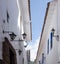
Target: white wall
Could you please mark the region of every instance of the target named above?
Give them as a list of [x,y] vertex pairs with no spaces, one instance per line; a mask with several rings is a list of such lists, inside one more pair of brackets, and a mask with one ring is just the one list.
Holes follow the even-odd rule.
[[[55,1],[56,5],[54,9],[54,13],[53,11],[52,16],[50,12],[50,14],[51,16],[47,16],[47,17],[44,29],[43,35],[41,41],[39,53],[40,53],[37,61],[39,61],[43,58],[40,57],[42,57],[42,53],[44,53],[46,58],[45,62],[46,61],[47,62],[43,64],[58,64],[58,63],[60,60],[60,37],[58,42],[56,38],[57,37],[53,37],[53,45],[52,49],[49,49],[49,54],[47,54],[47,43],[50,36],[51,29],[54,28],[55,30],[55,35],[58,35],[56,34],[60,35],[60,10],[59,5],[60,7],[60,2],[59,0],[58,7],[58,17],[57,14],[57,1],[56,3]],[[36,63],[38,64],[38,62]],[[48,12],[48,14],[49,14],[49,13]],[[50,44],[49,45],[50,47]]]
[[7,21],[6,20],[6,12],[5,14],[6,10],[6,5],[7,7],[6,2],[5,0],[0,0],[0,59],[2,59],[2,47],[3,35],[2,30],[3,32],[4,27],[3,24],[4,26],[3,20]]
[[[29,12],[28,12],[28,0],[25,1],[22,1],[22,0],[0,0],[0,59],[4,59],[2,58],[2,41],[4,41],[4,37],[7,37],[13,46],[16,51],[16,54],[17,56],[16,57],[17,57],[17,64],[22,64],[23,62],[22,60],[23,60],[24,57],[24,64],[27,64],[26,52],[24,48],[24,44],[23,44],[23,41],[20,42],[17,41],[15,42],[15,41],[12,42],[12,41],[10,41],[10,37],[7,32],[7,34],[6,33],[3,34],[2,32],[4,30],[4,31],[11,31],[14,32],[17,35],[15,39],[18,40],[20,38],[22,39],[22,37],[21,36],[23,36],[21,35],[24,31],[23,25],[25,25],[23,24],[24,21],[30,22],[30,20],[29,20]],[[9,15],[9,23],[7,23],[7,10]],[[22,52],[21,55],[18,54],[18,50],[20,49],[20,50],[22,50]],[[20,1],[20,3],[18,2],[19,4],[17,5],[17,1]],[[5,23],[3,23],[3,20],[5,20]],[[20,16],[22,16],[22,21],[21,19]],[[20,22],[22,22],[22,24],[20,24]],[[23,3],[21,3],[21,2],[23,2]],[[23,4],[24,2],[25,4]],[[25,10],[25,8],[27,9]],[[23,4],[23,7],[22,4]],[[19,25],[21,25],[19,26]],[[27,4],[26,3],[27,3]],[[19,24],[18,23],[19,23]],[[22,26],[22,27],[21,26]]]
[[[12,31],[17,35],[16,39],[17,41],[20,36],[20,29],[18,25],[18,20],[19,10],[17,4],[17,0],[0,0],[0,59],[2,59],[2,41],[4,41],[4,37],[8,37],[9,41],[10,39],[9,35],[4,33],[3,35],[2,31],[4,30],[5,31]],[[16,49],[17,58],[17,63],[20,64],[20,63],[23,64],[21,62],[23,61],[21,59],[23,55],[22,54],[20,59],[19,56],[17,48],[18,50],[20,48],[21,50],[23,47],[21,45],[24,45],[22,43],[24,42],[20,42],[20,43],[20,47],[19,46],[19,42],[14,42],[10,41],[14,48],[15,49]],[[7,23],[7,10],[9,14],[9,23]],[[3,23],[3,20],[5,20],[5,23]]]
[[58,33],[59,37],[58,48],[58,62],[60,62],[60,6],[59,8],[60,4],[60,0],[58,0],[58,4],[57,11],[58,15],[57,13],[58,17],[57,16],[58,20]]
[[19,4],[22,4],[20,6],[22,19],[23,20],[22,24],[23,22],[23,34],[25,32],[27,34],[26,39],[26,41],[31,41],[31,36],[32,38],[31,33],[31,24],[30,26],[31,22],[30,18],[29,15],[30,17],[29,13],[29,9],[28,0],[19,0]]

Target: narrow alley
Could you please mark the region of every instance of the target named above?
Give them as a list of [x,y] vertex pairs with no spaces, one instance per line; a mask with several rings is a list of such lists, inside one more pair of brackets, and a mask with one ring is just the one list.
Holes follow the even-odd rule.
[[0,64],[60,64],[60,6],[59,8],[60,4],[60,0],[0,0]]

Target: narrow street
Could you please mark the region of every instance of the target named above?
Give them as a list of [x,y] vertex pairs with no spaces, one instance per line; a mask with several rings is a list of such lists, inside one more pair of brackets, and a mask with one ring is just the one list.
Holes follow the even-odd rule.
[[60,64],[60,0],[0,0],[0,64]]

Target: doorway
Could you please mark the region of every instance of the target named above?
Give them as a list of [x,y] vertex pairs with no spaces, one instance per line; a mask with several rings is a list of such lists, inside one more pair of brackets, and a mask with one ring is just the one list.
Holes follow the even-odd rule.
[[5,41],[3,43],[3,64],[17,64],[16,59],[16,54],[15,50],[7,38],[5,38]]

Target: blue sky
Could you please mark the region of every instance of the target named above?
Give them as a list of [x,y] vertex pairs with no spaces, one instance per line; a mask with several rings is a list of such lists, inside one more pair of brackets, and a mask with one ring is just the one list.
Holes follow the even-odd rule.
[[30,0],[30,3],[31,7],[30,5],[31,9],[31,14],[32,28],[32,41],[27,48],[31,50],[31,59],[33,62],[36,57],[36,55],[38,47],[40,36],[42,29],[42,27],[44,20],[46,10],[47,2],[52,1],[50,0]]
[[30,0],[31,2],[31,15],[32,27],[32,41],[35,41],[39,36],[42,29],[42,27],[44,19],[46,7],[48,1],[51,1],[49,0]]

